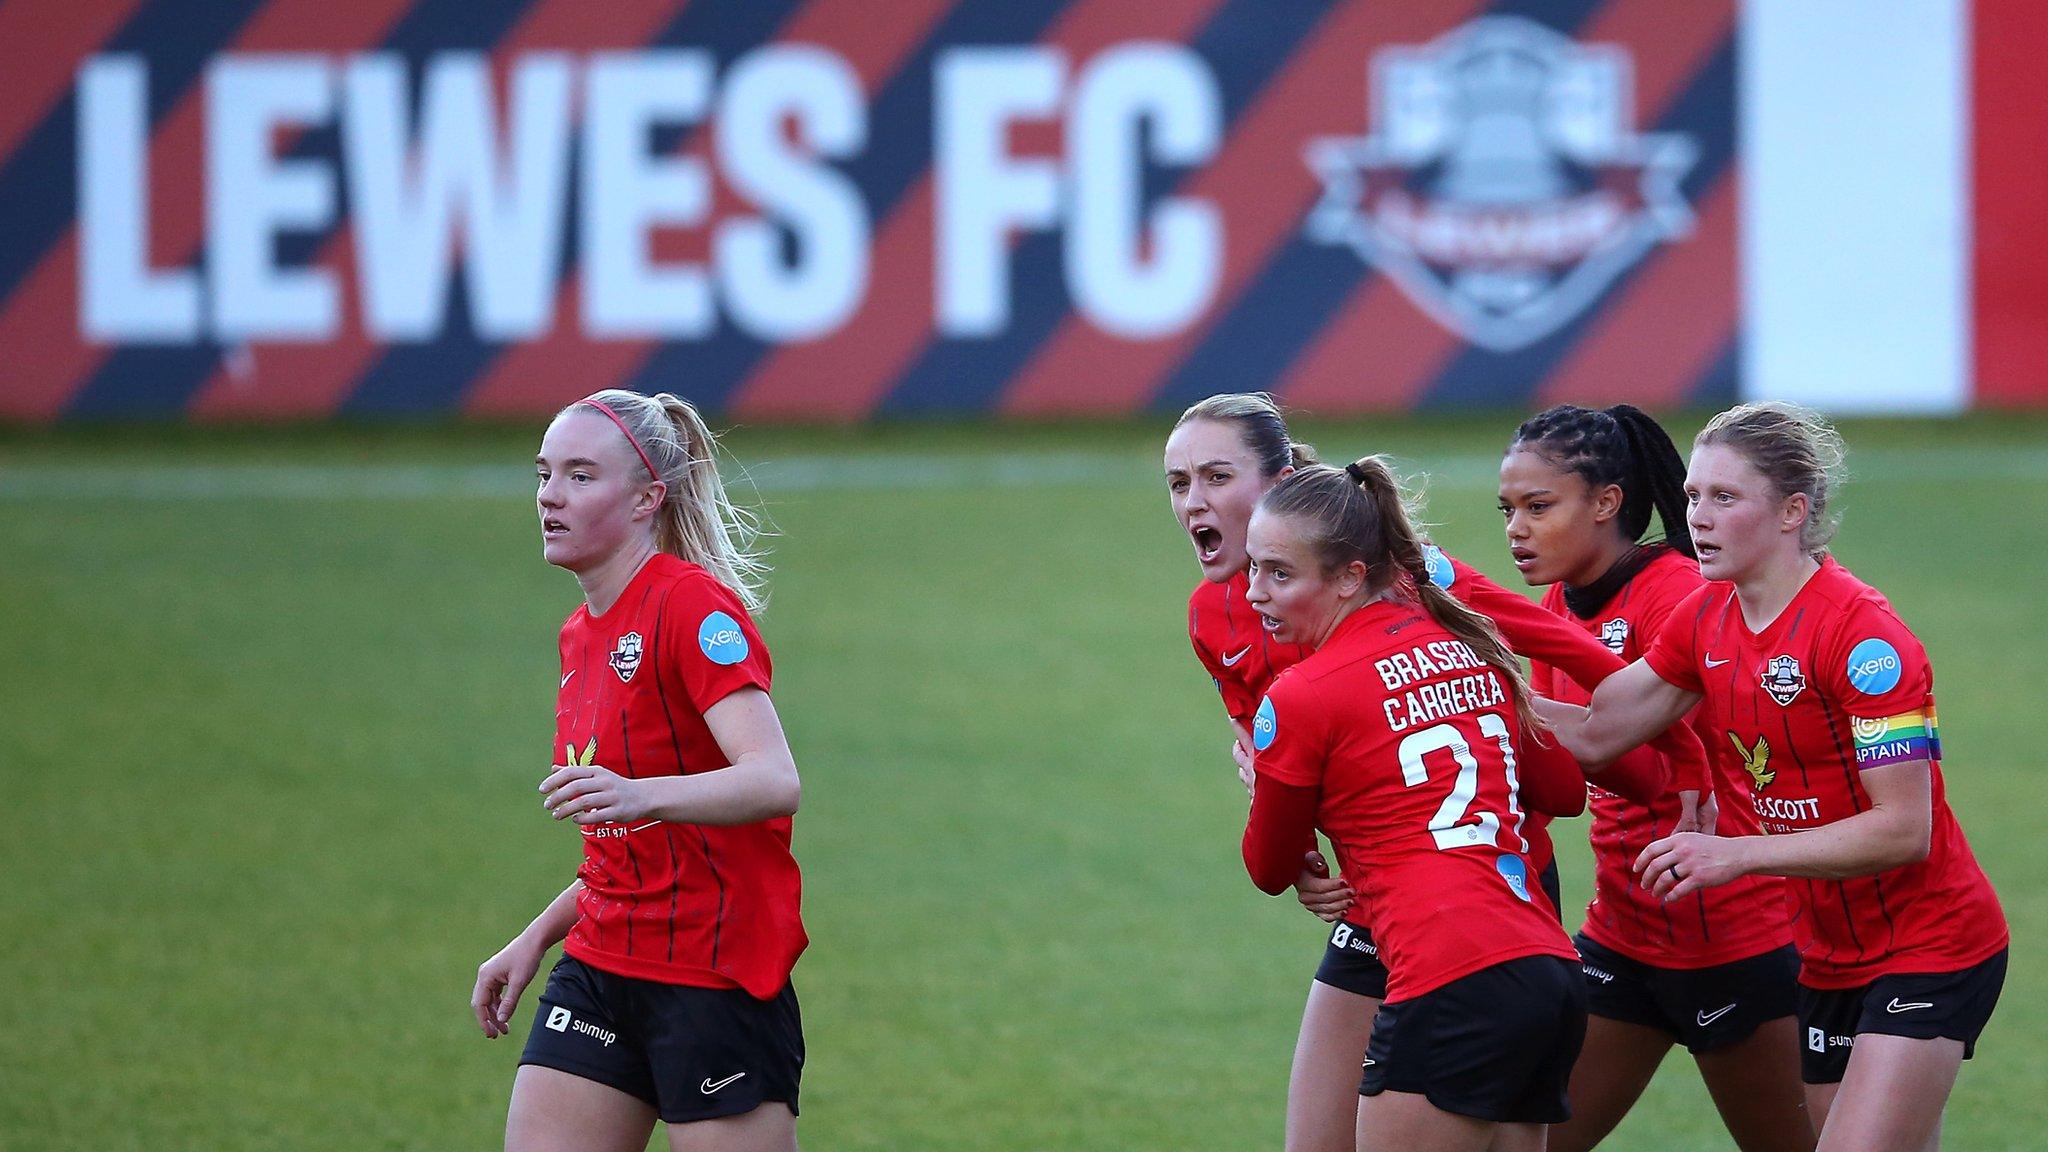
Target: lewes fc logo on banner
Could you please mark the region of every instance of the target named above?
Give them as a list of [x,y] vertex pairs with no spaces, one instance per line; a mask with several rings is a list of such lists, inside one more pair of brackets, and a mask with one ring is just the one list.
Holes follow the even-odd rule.
[[1687,135],[1634,131],[1631,59],[1619,45],[1583,45],[1524,17],[1500,16],[1476,19],[1426,45],[1387,47],[1370,62],[1370,133],[1360,137],[1321,137],[1309,143],[1305,158],[1325,186],[1305,225],[1311,239],[1350,247],[1389,277],[1433,318],[1473,344],[1502,352],[1521,348],[1550,334],[1585,310],[1614,280],[1656,246],[1689,234],[1693,215],[1678,185],[1698,159],[1698,145]]

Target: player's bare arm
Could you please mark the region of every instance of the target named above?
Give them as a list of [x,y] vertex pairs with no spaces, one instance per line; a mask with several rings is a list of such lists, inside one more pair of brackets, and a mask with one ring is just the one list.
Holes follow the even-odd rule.
[[1669,684],[1640,658],[1600,683],[1586,709],[1539,698],[1536,705],[1538,713],[1551,725],[1558,739],[1583,765],[1602,767],[1678,723],[1700,701],[1700,695]]
[[564,890],[514,939],[480,966],[470,1005],[487,1040],[508,1034],[511,1017],[525,988],[532,982],[547,951],[566,936],[577,918],[577,899],[582,887],[580,879]]
[[579,824],[616,823],[631,824],[646,820],[713,825],[749,824],[795,813],[800,800],[800,783],[780,722],[767,693],[751,687],[734,692],[703,713],[706,725],[731,763],[726,768],[685,775],[629,779],[600,766],[558,766],[540,785],[547,808],[558,819],[571,819]]
[[1683,832],[1648,845],[1635,865],[1644,886],[1660,897],[1672,899],[1749,874],[1837,880],[1872,875],[1926,858],[1933,828],[1930,762],[1923,759],[1864,770],[1860,778],[1872,807],[1846,819],[1796,833],[1726,838]]

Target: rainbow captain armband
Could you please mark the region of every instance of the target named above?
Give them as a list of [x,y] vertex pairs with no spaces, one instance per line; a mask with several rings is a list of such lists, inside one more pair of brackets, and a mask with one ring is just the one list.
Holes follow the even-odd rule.
[[1939,760],[1939,741],[1936,717],[1933,711],[1917,709],[1886,718],[1852,718],[1852,724],[1858,769],[1867,769],[1925,759]]

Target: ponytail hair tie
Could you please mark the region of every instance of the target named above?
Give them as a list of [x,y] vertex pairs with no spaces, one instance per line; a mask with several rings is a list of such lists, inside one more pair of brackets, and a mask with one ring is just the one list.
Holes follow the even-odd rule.
[[1346,465],[1344,470],[1354,483],[1362,485],[1368,483],[1371,479],[1370,474],[1364,469],[1355,461]]

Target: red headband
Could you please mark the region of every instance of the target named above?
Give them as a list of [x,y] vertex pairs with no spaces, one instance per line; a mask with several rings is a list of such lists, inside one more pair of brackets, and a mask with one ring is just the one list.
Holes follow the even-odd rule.
[[661,474],[621,417],[609,406],[593,397],[588,397],[578,402],[596,410],[608,417],[620,430],[654,479],[658,481],[662,480]]

